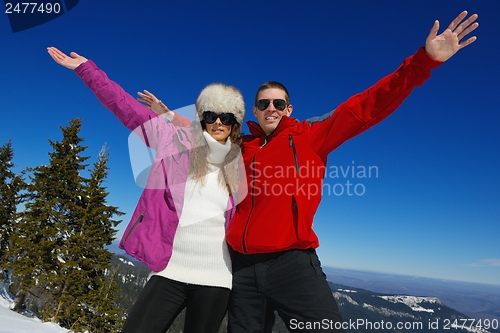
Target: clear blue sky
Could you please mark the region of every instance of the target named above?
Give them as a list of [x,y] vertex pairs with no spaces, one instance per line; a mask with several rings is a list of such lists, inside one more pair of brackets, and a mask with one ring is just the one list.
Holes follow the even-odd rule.
[[[82,135],[94,162],[103,144],[107,144],[110,153],[109,202],[127,213],[120,228],[120,236],[142,191],[134,183],[128,152],[128,131],[108,112],[72,72],[56,64],[46,52],[46,47],[55,46],[67,53],[75,51],[92,60],[132,95],[144,88],[154,92],[173,109],[193,104],[199,91],[210,82],[223,82],[238,87],[246,98],[248,120],[254,119],[250,108],[257,86],[268,80],[278,80],[289,88],[295,118],[304,119],[329,112],[350,96],[366,88],[394,70],[422,45],[435,19],[441,22],[441,32],[462,9],[479,15],[478,40],[434,71],[431,79],[413,93],[394,114],[376,127],[346,143],[330,155],[328,170],[372,167],[371,179],[351,176],[327,177],[324,198],[317,214],[314,226],[320,238],[319,254],[325,266],[494,284],[500,284],[500,130],[500,100],[499,25],[500,1],[426,0],[411,4],[401,0],[367,1],[363,0],[313,1],[176,1],[84,0],[63,16],[43,25],[12,34],[6,14],[0,14],[0,94],[1,100],[0,145],[12,140],[17,169],[48,163],[49,139],[60,140],[60,128],[77,116],[83,119]],[[358,195],[347,195],[347,181],[356,187]]]

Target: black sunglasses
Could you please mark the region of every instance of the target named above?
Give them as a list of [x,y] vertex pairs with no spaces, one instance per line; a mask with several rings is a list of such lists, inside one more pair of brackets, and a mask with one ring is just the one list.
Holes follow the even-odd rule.
[[226,125],[231,125],[235,122],[235,117],[233,113],[219,113],[219,114],[212,111],[207,111],[203,112],[203,120],[204,120],[206,124],[211,124],[213,123],[219,118],[222,124],[228,126]]
[[[276,99],[272,101],[272,102],[275,108],[280,111],[283,111],[287,106],[288,105],[286,101],[282,99]],[[258,110],[262,111],[268,108],[271,102],[269,99],[261,99],[257,101],[256,106]]]

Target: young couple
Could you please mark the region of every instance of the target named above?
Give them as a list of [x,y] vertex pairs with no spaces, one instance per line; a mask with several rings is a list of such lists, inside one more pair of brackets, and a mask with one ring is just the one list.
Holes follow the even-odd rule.
[[[422,48],[406,59],[398,69],[363,92],[353,96],[326,115],[300,122],[290,117],[293,109],[286,88],[278,82],[266,82],[257,91],[252,112],[258,122],[249,122],[250,135],[242,136],[241,129],[245,113],[244,99],[236,88],[222,84],[210,84],[202,90],[196,101],[196,120],[192,123],[172,112],[152,94],[146,91],[139,99],[147,108],[112,81],[91,61],[73,52],[68,56],[52,46],[47,50],[56,62],[74,71],[116,117],[157,153],[146,186],[120,244],[131,255],[147,264],[155,273],[147,283],[129,315],[122,332],[166,332],[180,311],[186,307],[185,332],[217,332],[224,316],[228,310],[228,331],[234,333],[271,331],[276,310],[290,330],[292,323],[330,323],[304,332],[343,331],[341,317],[315,251],[319,244],[312,227],[313,217],[321,199],[321,193],[304,193],[300,188],[321,187],[323,175],[300,173],[302,165],[326,166],[328,154],[344,142],[383,120],[395,110],[412,91],[430,77],[430,72],[477,38],[464,38],[478,27],[476,14],[466,19],[467,12],[463,12],[438,36],[439,22],[435,22]],[[282,177],[270,177],[270,172],[284,168],[295,170]],[[282,195],[265,192],[265,186],[286,188]],[[242,153],[243,167],[239,158],[240,146]],[[241,188],[248,188],[248,194],[240,192]],[[166,123],[163,116],[172,121]]]

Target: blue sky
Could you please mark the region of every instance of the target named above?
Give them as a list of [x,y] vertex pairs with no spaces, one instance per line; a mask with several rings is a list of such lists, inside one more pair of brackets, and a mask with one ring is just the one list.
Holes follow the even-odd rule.
[[[406,2],[397,0],[373,1],[349,0],[327,1],[175,1],[85,0],[59,18],[28,30],[12,34],[6,14],[0,14],[0,94],[3,120],[0,124],[0,145],[12,140],[17,169],[47,163],[50,146],[47,139],[61,139],[60,127],[77,117],[83,120],[81,135],[89,147],[86,152],[94,162],[103,144],[107,144],[110,154],[108,185],[110,203],[127,213],[120,227],[120,236],[142,191],[134,182],[128,151],[128,131],[108,112],[72,72],[56,64],[46,52],[46,47],[55,46],[67,53],[74,51],[93,60],[131,95],[148,88],[173,109],[193,104],[200,90],[209,83],[222,82],[236,86],[243,92],[247,106],[247,120],[252,120],[251,106],[256,89],[264,81],[275,80],[284,83],[290,92],[295,118],[304,119],[329,112],[353,94],[360,92],[394,70],[423,44],[435,19],[441,22],[440,32],[463,10],[479,14],[478,40],[434,71],[430,80],[415,90],[396,112],[376,127],[346,143],[330,155],[328,170],[339,170],[338,177],[327,176],[325,195],[316,216],[314,227],[320,238],[319,254],[324,266],[492,284],[500,284],[500,180],[499,81],[500,73],[498,31],[499,0],[467,1],[463,0]],[[371,167],[372,177],[360,178],[356,171]],[[356,173],[343,176],[341,170],[355,167]]]

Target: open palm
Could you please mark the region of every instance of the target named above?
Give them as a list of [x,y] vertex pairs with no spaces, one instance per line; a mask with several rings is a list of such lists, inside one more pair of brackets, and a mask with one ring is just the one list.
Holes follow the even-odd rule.
[[62,52],[58,49],[54,47],[48,47],[47,50],[50,56],[59,64],[65,67],[73,70],[81,64],[87,61],[88,59],[84,57],[79,55],[75,52],[71,52],[70,55],[71,57],[67,56],[66,54]]
[[444,62],[450,58],[461,49],[471,44],[476,40],[475,36],[469,38],[463,42],[460,41],[471,32],[475,30],[479,25],[475,20],[479,17],[475,14],[471,15],[467,20],[463,21],[467,15],[467,11],[463,11],[460,15],[455,18],[444,32],[439,35],[437,35],[439,28],[439,21],[436,20],[426,40],[425,48],[427,52],[433,59]]

